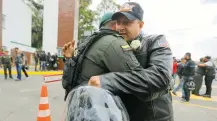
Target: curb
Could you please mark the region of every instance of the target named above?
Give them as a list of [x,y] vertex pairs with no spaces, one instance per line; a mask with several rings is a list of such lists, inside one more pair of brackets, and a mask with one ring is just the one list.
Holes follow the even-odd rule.
[[[50,75],[63,74],[63,71],[49,71],[43,72],[37,71],[39,72],[31,71],[27,71],[28,75]],[[4,71],[2,70],[0,70],[0,75],[4,75]],[[12,74],[15,75],[18,73],[16,71],[12,71]],[[23,71],[22,74],[24,74]]]

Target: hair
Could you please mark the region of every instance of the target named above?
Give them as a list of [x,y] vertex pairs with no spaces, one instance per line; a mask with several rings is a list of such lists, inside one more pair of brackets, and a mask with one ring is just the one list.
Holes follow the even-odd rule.
[[211,59],[211,56],[205,56],[206,59]]
[[15,47],[15,49],[20,49],[17,47]]
[[189,56],[191,59],[191,53],[187,52],[185,55]]

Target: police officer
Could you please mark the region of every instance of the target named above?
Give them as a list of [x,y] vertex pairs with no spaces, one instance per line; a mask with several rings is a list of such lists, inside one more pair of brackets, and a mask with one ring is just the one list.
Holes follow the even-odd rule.
[[4,54],[1,58],[1,64],[3,65],[5,78],[6,80],[8,76],[7,75],[7,68],[9,72],[9,78],[12,79],[13,79],[11,72],[11,66],[13,62],[12,63],[12,58],[9,54],[8,56],[8,52],[7,49],[4,53]]
[[204,59],[204,62],[206,62],[202,64],[198,64],[199,67],[205,67],[205,81],[206,89],[206,93],[203,95],[202,96],[206,97],[211,98],[212,84],[212,83],[215,78],[216,70],[215,71],[216,66],[214,62],[212,60],[210,56],[206,56]]
[[190,92],[189,87],[188,85],[190,81],[193,81],[195,74],[195,63],[191,58],[191,53],[186,53],[184,58],[186,59],[186,64],[184,65],[183,74],[183,78],[184,84],[183,88],[185,95],[185,96],[182,101],[187,102],[191,101],[190,100]]
[[37,51],[34,53],[35,66],[35,71],[38,71],[37,68],[39,60],[39,55]]
[[[200,95],[199,92],[201,88],[203,80],[204,74],[205,74],[205,70],[204,67],[197,66],[195,75],[194,79],[195,83],[195,90],[191,92],[193,93],[191,94],[194,94],[198,96]],[[203,63],[204,58],[200,58],[200,60],[199,64],[203,64],[204,62]]]
[[[93,76],[89,81],[89,85],[103,88],[108,90],[120,96],[126,107],[130,117],[130,121],[173,121],[173,113],[172,100],[171,95],[168,90],[169,85],[172,74],[172,53],[168,43],[163,35],[143,35],[142,30],[144,24],[143,19],[143,10],[140,5],[134,2],[126,2],[121,8],[119,12],[115,13],[112,17],[113,20],[117,20],[117,25],[116,23],[117,30],[131,46],[137,39],[141,43],[140,47],[135,50],[134,52],[143,69],[135,69],[124,72],[120,72],[117,68],[114,72],[97,76]],[[113,60],[107,60],[113,62],[110,66],[124,63],[129,66],[130,64],[123,61],[119,58],[113,58]],[[87,74],[89,72],[83,71]],[[94,74],[97,75],[97,73]]]
[[[142,68],[139,64],[135,57],[133,53],[133,50],[123,38],[119,35],[117,31],[114,31],[116,25],[116,21],[112,21],[111,16],[112,18],[113,13],[108,13],[103,16],[101,21],[99,33],[104,33],[102,37],[95,41],[93,45],[89,48],[88,52],[84,55],[85,57],[82,63],[81,73],[80,74],[80,78],[77,80],[76,85],[87,85],[89,80],[91,76],[98,75],[110,72],[124,71],[131,70],[141,70]],[[68,75],[64,75],[64,74],[68,72],[70,65],[68,65],[68,61],[71,61],[68,59],[66,59],[64,69],[63,80],[62,83],[63,87],[66,91],[66,96],[71,89],[70,84],[67,80]],[[64,56],[69,58],[74,54],[72,53],[73,49],[71,48],[67,48],[68,46],[73,47],[73,43],[69,43],[69,45],[67,45],[63,48]],[[67,52],[69,49],[71,53],[68,56]],[[79,44],[82,46],[83,44],[84,43]]]

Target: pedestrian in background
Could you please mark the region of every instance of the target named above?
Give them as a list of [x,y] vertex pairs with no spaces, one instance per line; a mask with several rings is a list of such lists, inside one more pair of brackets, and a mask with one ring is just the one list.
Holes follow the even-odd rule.
[[9,55],[7,50],[5,51],[4,52],[4,53],[1,57],[0,62],[1,60],[1,68],[3,64],[4,71],[5,79],[6,81],[8,77],[7,74],[8,76],[7,71],[8,69],[9,73],[9,78],[12,79],[13,79],[11,72],[11,69],[13,61],[11,56]]
[[46,55],[45,51],[43,51],[40,56],[41,69],[42,71],[46,71],[46,62],[47,58],[46,60]]
[[204,59],[204,62],[206,62],[202,64],[198,64],[199,67],[205,67],[205,81],[206,89],[206,93],[203,95],[202,96],[206,97],[211,98],[212,84],[213,80],[215,79],[216,71],[216,66],[214,62],[213,61],[210,56],[206,56]]
[[[203,82],[203,78],[205,73],[205,67],[202,67],[198,66],[197,65],[194,79],[195,83],[195,90],[191,92],[193,93],[191,94],[194,94],[198,96],[200,95],[199,92],[201,88]],[[203,64],[204,62],[204,60],[203,62],[204,58],[200,58],[200,60],[199,64]]]
[[182,98],[186,97],[185,96],[185,94],[183,88],[184,82],[182,78],[183,74],[184,64],[185,66],[186,60],[183,58],[181,58],[181,61],[178,65],[177,70],[177,74],[179,78],[179,82],[180,81],[178,85],[172,92],[174,95],[178,95],[176,93],[181,87],[182,91]]
[[28,62],[27,58],[24,53],[21,53],[22,61],[22,70],[26,77],[27,79],[29,76],[27,72],[26,69],[28,69]]
[[15,63],[17,72],[17,77],[16,81],[21,81],[21,76],[22,64],[23,62],[21,54],[19,50],[20,49],[16,47],[15,50],[16,55],[15,59]]
[[178,64],[176,59],[177,58],[173,57],[173,72],[172,77],[173,75],[174,80],[176,80],[177,72],[177,68]]
[[191,58],[191,53],[187,53],[186,52],[185,57],[186,62],[183,69],[183,74],[182,78],[184,82],[183,91],[184,89],[185,97],[181,100],[184,102],[189,102],[190,100],[190,91],[191,91],[189,86],[191,86],[188,84],[194,80],[195,72],[195,63]]
[[37,68],[39,60],[39,57],[38,52],[35,52],[34,54],[35,66],[35,71],[38,71]]

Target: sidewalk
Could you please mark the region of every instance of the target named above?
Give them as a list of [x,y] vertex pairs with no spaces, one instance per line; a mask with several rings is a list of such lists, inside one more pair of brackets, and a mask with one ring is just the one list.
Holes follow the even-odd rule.
[[[42,71],[37,71],[37,73],[34,69],[34,66],[29,66],[29,70],[27,70],[27,73],[30,75],[48,75],[59,74],[63,74],[63,71],[62,70],[56,71],[44,71],[46,72]],[[12,67],[12,72],[13,76],[15,74],[17,74],[16,69],[15,67]],[[4,73],[4,72],[3,68],[0,68],[0,75],[3,75]]]

